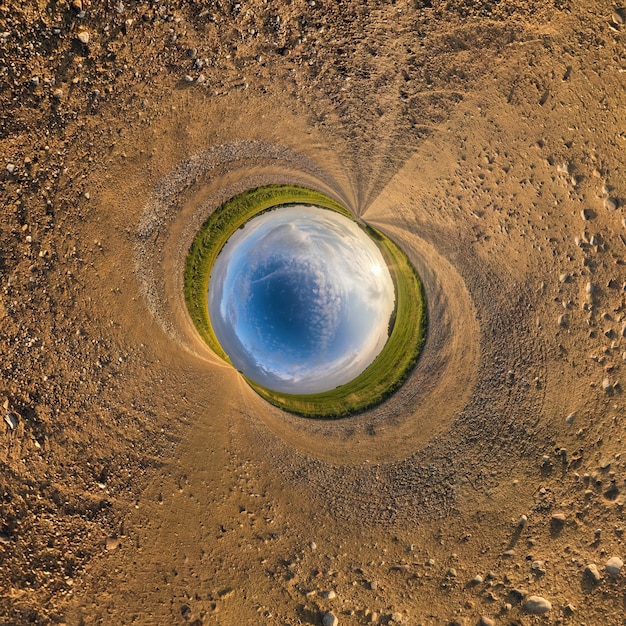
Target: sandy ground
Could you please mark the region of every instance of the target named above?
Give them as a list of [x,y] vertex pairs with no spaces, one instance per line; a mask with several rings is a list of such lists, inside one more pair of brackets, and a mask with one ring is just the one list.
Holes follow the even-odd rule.
[[[0,624],[220,624],[320,624],[328,611],[347,624],[626,624],[626,569],[612,575],[609,558],[624,559],[626,290],[626,13],[608,1],[342,1],[312,0],[65,2],[36,0],[0,6],[1,217],[0,222],[0,464]],[[408,383],[388,403],[357,417],[330,424],[294,418],[269,407],[198,341],[184,309],[181,288],[183,257],[198,226],[215,207],[238,191],[268,182],[296,182],[324,190],[400,243],[422,274],[429,301],[430,329],[425,351]],[[550,602],[546,614],[532,615],[532,595]]]

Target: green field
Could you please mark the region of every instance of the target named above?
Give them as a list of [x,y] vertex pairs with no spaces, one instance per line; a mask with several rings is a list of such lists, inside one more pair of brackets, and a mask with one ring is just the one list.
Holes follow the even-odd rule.
[[[368,368],[350,382],[327,392],[299,395],[274,392],[247,379],[248,383],[258,394],[277,407],[306,417],[331,419],[348,416],[380,403],[400,387],[416,363],[424,343],[427,329],[426,303],[422,284],[407,256],[386,236],[368,225],[359,223],[378,245],[388,265],[395,286],[396,301],[391,334],[384,348]],[[222,349],[213,331],[208,313],[207,294],[210,275],[215,259],[231,235],[253,217],[265,211],[285,205],[308,204],[328,208],[354,219],[349,211],[323,193],[296,186],[272,185],[254,189],[232,198],[215,211],[204,224],[194,240],[187,257],[184,278],[186,302],[192,319],[199,333],[214,352],[229,363],[228,357]]]

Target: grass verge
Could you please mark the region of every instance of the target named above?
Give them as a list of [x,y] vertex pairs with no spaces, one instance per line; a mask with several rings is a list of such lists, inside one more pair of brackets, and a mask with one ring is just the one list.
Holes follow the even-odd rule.
[[[417,362],[425,340],[427,328],[426,302],[422,284],[408,258],[398,246],[382,233],[368,225],[360,224],[378,246],[386,261],[394,282],[396,299],[392,330],[386,345],[373,362],[358,376],[351,381],[332,390],[314,394],[287,394],[273,391],[246,379],[254,390],[273,405],[304,417],[332,419],[352,415],[382,402],[401,386]],[[277,207],[292,204],[310,204],[334,210],[354,220],[348,210],[322,193],[301,187],[285,185],[270,185],[248,191],[227,201],[208,218],[196,236],[187,257],[184,276],[185,298],[190,315],[199,333],[213,351],[226,361],[231,363],[214,334],[208,313],[207,294],[211,270],[219,253],[232,234],[254,216]]]

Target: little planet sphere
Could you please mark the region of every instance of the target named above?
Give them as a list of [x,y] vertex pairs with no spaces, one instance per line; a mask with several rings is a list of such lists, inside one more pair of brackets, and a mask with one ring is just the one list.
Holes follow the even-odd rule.
[[220,252],[213,266],[208,288],[208,307],[211,323],[217,339],[235,367],[252,381],[274,391],[293,394],[312,394],[330,390],[351,381],[368,367],[383,348],[388,338],[390,321],[395,305],[395,290],[389,270],[377,245],[356,222],[334,211],[310,205],[296,205],[277,208],[253,218],[231,236]]

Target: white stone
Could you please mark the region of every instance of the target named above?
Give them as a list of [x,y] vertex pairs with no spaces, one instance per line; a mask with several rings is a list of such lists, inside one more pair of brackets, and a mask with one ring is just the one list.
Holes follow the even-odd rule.
[[614,576],[618,576],[623,566],[623,561],[618,557],[611,557],[607,562],[605,566],[607,573]]
[[550,602],[544,598],[540,596],[535,596],[533,595],[528,597],[524,603],[524,609],[527,613],[534,614],[544,614],[548,612],[553,608]]

